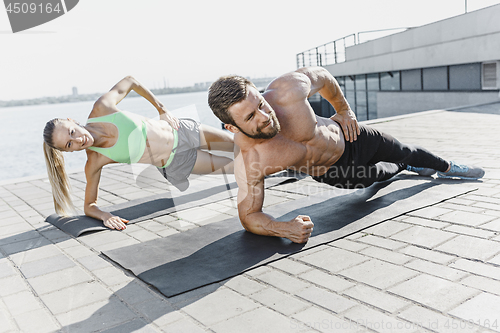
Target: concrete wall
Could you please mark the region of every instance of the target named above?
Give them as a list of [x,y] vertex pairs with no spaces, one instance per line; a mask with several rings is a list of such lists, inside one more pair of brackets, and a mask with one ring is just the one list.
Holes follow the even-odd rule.
[[456,107],[483,104],[500,101],[499,91],[471,92],[466,93],[460,92],[400,92],[382,91],[377,93],[377,102],[378,118],[381,118],[411,113],[420,111],[424,111],[436,109],[446,109]]
[[468,63],[496,60],[500,60],[500,4],[440,21],[375,40],[352,46],[346,49],[346,62],[332,65],[324,66],[335,76],[363,74],[387,71]]

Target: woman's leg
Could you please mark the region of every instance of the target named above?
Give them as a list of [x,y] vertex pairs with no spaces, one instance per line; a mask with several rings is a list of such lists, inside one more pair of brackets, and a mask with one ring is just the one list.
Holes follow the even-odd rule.
[[197,149],[197,156],[195,164],[193,168],[192,173],[197,174],[222,173],[223,170],[225,174],[226,173],[234,173],[234,161],[227,157],[220,156],[214,155],[204,151]]
[[234,152],[234,143],[232,135],[229,132],[214,128],[210,126],[202,124],[200,127],[200,148],[204,149],[213,150],[218,150],[223,151]]

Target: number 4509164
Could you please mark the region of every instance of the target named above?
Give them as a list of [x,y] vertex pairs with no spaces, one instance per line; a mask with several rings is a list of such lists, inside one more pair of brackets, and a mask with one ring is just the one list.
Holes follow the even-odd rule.
[[7,7],[6,6],[6,11],[9,13],[50,13],[54,12],[58,13],[62,10],[59,3],[56,3],[54,7],[51,3],[42,4],[30,3],[9,3]]

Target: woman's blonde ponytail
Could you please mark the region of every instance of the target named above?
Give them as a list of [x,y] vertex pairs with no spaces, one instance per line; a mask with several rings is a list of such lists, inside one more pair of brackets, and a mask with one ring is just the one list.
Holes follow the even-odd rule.
[[55,126],[55,124],[61,121],[60,119],[54,119],[48,122],[44,130],[44,139],[43,148],[47,170],[48,176],[52,189],[53,198],[56,212],[58,215],[65,216],[70,216],[75,214],[76,210],[71,199],[71,188],[68,175],[65,170],[64,158],[61,151],[53,147],[52,136]]

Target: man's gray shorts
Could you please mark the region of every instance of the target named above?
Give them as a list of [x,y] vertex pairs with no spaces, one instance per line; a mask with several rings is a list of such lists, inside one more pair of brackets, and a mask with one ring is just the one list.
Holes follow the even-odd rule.
[[168,167],[158,169],[170,183],[181,191],[185,191],[189,186],[188,178],[192,171],[197,158],[197,150],[200,145],[200,123],[190,119],[180,119],[180,125],[178,131],[177,129],[178,137],[177,147],[173,149],[174,157]]

